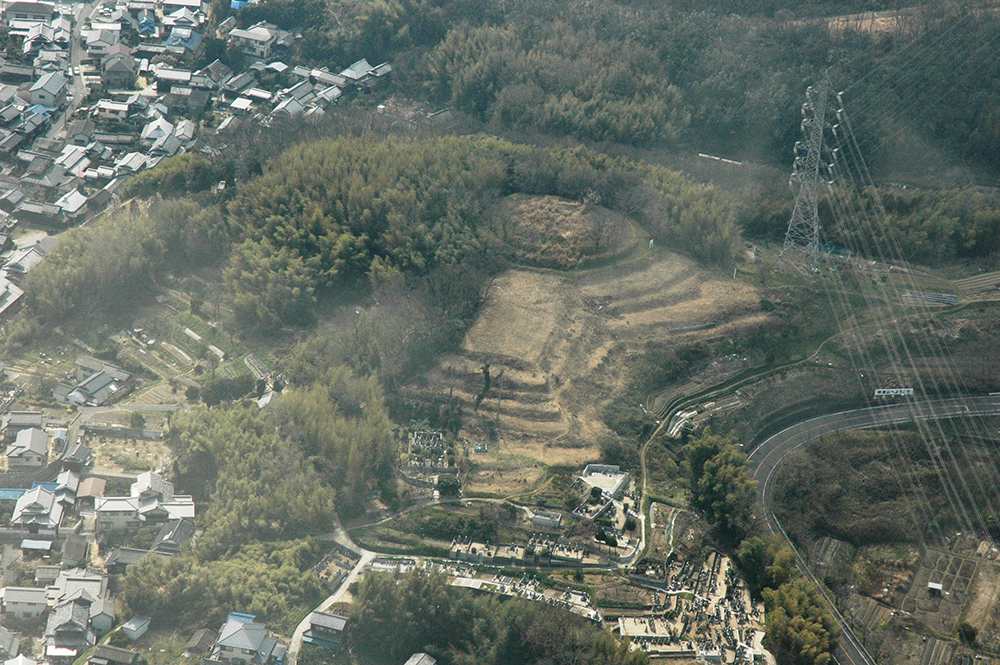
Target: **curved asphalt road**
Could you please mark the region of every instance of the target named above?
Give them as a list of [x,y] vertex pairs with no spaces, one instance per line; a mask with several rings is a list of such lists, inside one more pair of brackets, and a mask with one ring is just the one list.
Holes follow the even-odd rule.
[[840,665],[875,665],[875,661],[867,652],[835,605],[832,599],[793,544],[770,507],[774,476],[778,467],[788,454],[824,435],[843,430],[866,429],[911,422],[956,418],[964,416],[983,416],[1000,415],[1000,396],[962,398],[921,401],[857,409],[818,417],[794,425],[770,437],[754,450],[748,458],[748,465],[753,477],[758,483],[758,497],[763,508],[765,521],[770,532],[783,538],[795,553],[798,567],[805,577],[815,584],[830,604],[831,610],[841,629],[841,638],[834,656]]

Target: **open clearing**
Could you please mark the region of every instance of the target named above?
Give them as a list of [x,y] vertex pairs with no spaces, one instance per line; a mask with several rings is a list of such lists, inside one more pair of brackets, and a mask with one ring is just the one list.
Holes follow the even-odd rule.
[[[467,334],[459,353],[443,356],[414,391],[431,395],[453,394],[466,404],[463,435],[474,441],[495,440],[499,452],[548,464],[579,465],[597,458],[596,438],[607,431],[601,419],[602,410],[625,381],[625,359],[650,340],[683,343],[730,334],[737,329],[763,320],[756,288],[701,269],[696,263],[672,253],[656,249],[644,257],[611,267],[571,273],[529,269],[512,269],[497,279],[488,304]],[[470,475],[467,491],[502,494],[513,488],[508,464],[501,478],[491,466],[492,455],[475,457],[476,471]],[[543,476],[543,464],[523,467],[514,484],[523,488]],[[483,363],[489,363],[493,385],[476,412],[474,399],[484,386]],[[711,330],[675,332],[715,322]]]
[[633,249],[637,244],[641,230],[623,216],[605,208],[551,196],[512,195],[503,202],[501,215],[504,242],[514,250],[517,262],[534,266],[552,268],[577,268],[604,263]]
[[977,641],[986,648],[995,651],[1000,644],[1000,564],[994,562],[982,561],[973,582],[970,602],[963,619],[978,631]]

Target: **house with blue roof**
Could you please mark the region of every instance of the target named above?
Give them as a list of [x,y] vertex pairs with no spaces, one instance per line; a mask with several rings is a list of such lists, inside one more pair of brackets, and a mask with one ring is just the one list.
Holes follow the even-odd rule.
[[154,37],[158,34],[156,15],[152,10],[143,10],[139,12],[138,19],[138,31],[141,37]]
[[168,37],[163,43],[164,46],[178,46],[190,51],[196,50],[203,40],[202,35],[190,28],[178,27],[173,27]]

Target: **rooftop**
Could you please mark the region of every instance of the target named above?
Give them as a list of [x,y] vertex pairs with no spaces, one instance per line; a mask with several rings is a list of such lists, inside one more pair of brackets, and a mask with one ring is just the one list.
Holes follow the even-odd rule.
[[9,586],[0,590],[4,603],[22,603],[47,604],[47,597],[45,589],[30,587],[13,587]]
[[43,430],[33,427],[18,432],[14,443],[9,446],[6,455],[11,458],[21,457],[30,453],[44,457],[47,455],[47,446],[48,436]]

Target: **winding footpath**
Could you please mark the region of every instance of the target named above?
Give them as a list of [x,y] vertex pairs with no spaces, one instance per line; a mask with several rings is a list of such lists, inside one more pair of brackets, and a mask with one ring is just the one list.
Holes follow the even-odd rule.
[[[328,597],[316,607],[315,611],[327,611],[339,602],[348,591],[350,586],[355,582],[367,566],[376,558],[376,553],[360,547],[353,541],[338,519],[330,539],[342,546],[360,555],[360,559]],[[301,649],[303,635],[309,627],[309,614],[298,625],[293,633],[285,659],[285,665],[296,665],[298,655]]]
[[771,508],[774,479],[778,468],[788,455],[825,435],[839,431],[876,428],[889,425],[957,418],[1000,415],[1000,396],[976,397],[919,401],[850,410],[818,417],[796,424],[771,436],[753,451],[748,458],[748,466],[757,484],[758,496],[768,530],[786,541],[795,554],[797,565],[804,576],[816,585],[828,602],[840,629],[841,639],[834,656],[840,665],[876,665],[876,661],[868,653],[837,608],[832,598],[788,536]]

